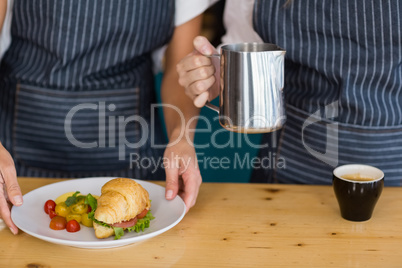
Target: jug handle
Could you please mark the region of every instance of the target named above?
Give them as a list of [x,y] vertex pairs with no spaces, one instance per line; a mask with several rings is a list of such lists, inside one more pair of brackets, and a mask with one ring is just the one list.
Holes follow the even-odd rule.
[[[214,111],[218,113],[219,115],[220,111],[219,107],[213,104],[209,101],[207,99],[207,103],[206,101],[205,106]],[[219,54],[213,54],[209,55],[205,55],[206,57],[213,58],[219,58],[220,60],[221,55]]]
[[218,113],[219,114],[220,112],[219,107],[215,105],[208,101],[205,103],[205,106],[214,111]]

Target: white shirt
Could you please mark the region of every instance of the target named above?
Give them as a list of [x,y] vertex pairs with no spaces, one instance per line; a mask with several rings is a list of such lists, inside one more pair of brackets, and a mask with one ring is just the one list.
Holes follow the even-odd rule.
[[7,9],[5,18],[2,29],[0,29],[0,62],[2,58],[2,57],[8,48],[11,42],[11,36],[10,32],[11,28],[12,7],[14,0],[8,0],[7,3]]
[[219,0],[176,0],[175,3],[176,3],[175,18],[175,25],[178,26],[194,18],[204,12],[207,8]]
[[263,42],[259,35],[254,31],[252,19],[253,19],[253,12],[254,4],[255,0],[226,0],[225,8],[224,13],[224,25],[226,29],[226,34],[222,38],[222,43],[224,44],[246,42]]
[[[175,26],[179,26],[187,22],[201,14],[209,7],[213,4],[219,0],[175,0],[176,7],[175,14]],[[154,72],[155,74],[163,71],[162,60],[167,46],[165,46],[153,52],[152,56],[154,63]]]

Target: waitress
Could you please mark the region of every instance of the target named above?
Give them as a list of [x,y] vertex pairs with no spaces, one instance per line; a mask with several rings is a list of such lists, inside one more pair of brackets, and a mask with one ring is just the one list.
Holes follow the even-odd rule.
[[[335,166],[350,163],[359,163],[373,165],[385,171],[385,185],[400,186],[402,182],[402,46],[401,40],[402,6],[399,0],[383,1],[316,1],[226,0],[225,23],[227,27],[227,34],[222,41],[226,43],[261,41],[278,45],[286,50],[284,94],[286,102],[287,122],[280,135],[279,145],[275,148],[277,157],[285,164],[273,170],[273,179],[269,180],[272,170],[260,170],[253,181],[304,184],[332,184],[332,171]],[[201,72],[210,73],[214,72],[210,59],[196,53],[192,53],[181,61],[178,67],[181,82],[197,107],[203,106],[208,98],[212,99],[217,96],[216,92],[208,90],[216,80],[212,75],[203,80],[197,74]],[[214,49],[203,37],[194,39],[195,47],[200,53],[207,55],[214,53]],[[261,150],[260,157],[269,155],[266,150]],[[264,144],[271,144],[266,136],[263,140]]]
[[[31,1],[15,0],[12,11],[13,18],[11,28],[12,43],[2,60],[0,68],[0,181],[5,190],[0,191],[0,215],[14,234],[19,230],[11,221],[6,199],[15,205],[22,205],[23,199],[15,176],[52,177],[67,178],[101,176],[126,177],[150,180],[164,178],[164,166],[167,174],[166,198],[171,199],[176,196],[181,185],[180,193],[188,208],[194,205],[201,179],[196,163],[194,148],[180,134],[184,123],[199,111],[187,99],[183,90],[177,82],[176,63],[192,50],[192,40],[200,32],[202,11],[209,5],[209,0],[198,1],[190,5],[188,1],[178,0],[58,1],[36,0]],[[156,104],[152,52],[166,45],[164,80],[162,84],[162,102],[178,109],[165,109],[166,128],[169,140],[173,143],[163,155],[165,145],[160,121],[152,105]],[[180,159],[187,163],[189,158],[192,164],[184,171]],[[179,185],[179,173],[183,181]],[[190,126],[195,127],[195,121]]]

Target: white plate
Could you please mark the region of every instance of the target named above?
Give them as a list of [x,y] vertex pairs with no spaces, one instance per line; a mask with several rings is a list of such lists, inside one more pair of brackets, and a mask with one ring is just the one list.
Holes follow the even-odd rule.
[[134,180],[145,188],[149,193],[151,201],[151,211],[155,218],[150,222],[150,227],[139,233],[133,232],[127,233],[118,240],[114,240],[114,236],[104,239],[99,239],[95,237],[93,228],[89,228],[81,225],[81,230],[75,233],[70,233],[65,230],[53,230],[49,228],[50,218],[44,211],[44,205],[47,200],[51,199],[53,200],[62,194],[68,192],[79,191],[83,194],[90,194],[100,195],[102,186],[108,181],[114,178],[107,177],[93,178],[77,179],[60,182],[44,186],[28,193],[23,197],[24,201],[23,205],[19,207],[14,206],[11,212],[11,216],[14,223],[23,231],[37,238],[54,243],[76,247],[85,248],[109,248],[122,246],[139,242],[163,233],[170,229],[179,223],[185,214],[186,206],[179,196],[169,202],[165,198],[165,188],[152,183],[139,180]]

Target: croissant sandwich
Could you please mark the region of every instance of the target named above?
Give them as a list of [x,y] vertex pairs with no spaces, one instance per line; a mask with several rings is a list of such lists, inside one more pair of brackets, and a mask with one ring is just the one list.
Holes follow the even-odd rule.
[[150,206],[151,206],[148,192],[139,184],[132,179],[122,178],[116,178],[105,183],[101,190],[101,195],[97,201],[97,207],[94,213],[94,227],[96,238],[106,238],[115,235],[115,239],[119,239],[124,234],[124,230],[133,231],[137,232],[142,231],[149,226],[149,222],[154,218],[150,212]]

